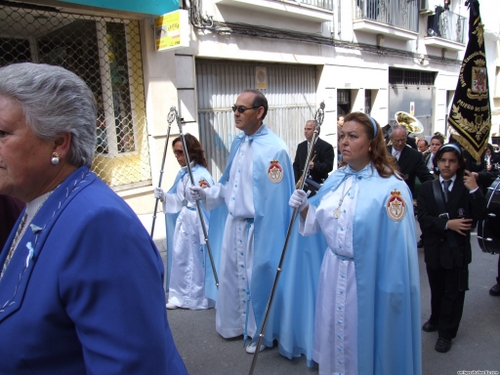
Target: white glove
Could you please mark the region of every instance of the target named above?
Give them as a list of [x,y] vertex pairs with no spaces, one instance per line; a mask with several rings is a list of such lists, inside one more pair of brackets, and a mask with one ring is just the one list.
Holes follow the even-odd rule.
[[307,195],[304,190],[298,189],[296,190],[295,190],[290,198],[289,203],[290,206],[295,209],[298,209],[299,212],[302,212],[308,205]]
[[199,186],[191,186],[188,189],[187,193],[186,191],[187,199],[193,202],[193,201],[198,200],[202,200],[206,199],[206,193],[204,189]]
[[158,187],[155,187],[154,192],[154,196],[157,200],[158,199],[163,202],[165,200],[166,196],[166,195],[162,188]]

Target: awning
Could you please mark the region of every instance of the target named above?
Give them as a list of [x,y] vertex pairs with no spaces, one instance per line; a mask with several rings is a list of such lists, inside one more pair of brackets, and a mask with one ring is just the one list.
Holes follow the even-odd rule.
[[103,8],[140,13],[159,16],[175,10],[179,9],[179,0],[58,0],[64,2]]

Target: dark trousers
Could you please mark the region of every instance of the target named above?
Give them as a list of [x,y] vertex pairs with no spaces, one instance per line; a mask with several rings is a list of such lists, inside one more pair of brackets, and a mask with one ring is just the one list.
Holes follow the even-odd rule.
[[498,270],[497,277],[496,279],[498,284],[500,284],[500,254],[499,256],[498,265]]
[[451,340],[456,337],[463,311],[465,291],[459,291],[459,268],[446,269],[441,267],[437,268],[438,269],[427,266],[427,271],[431,293],[431,314],[430,321],[432,325],[437,325],[438,329],[439,337]]

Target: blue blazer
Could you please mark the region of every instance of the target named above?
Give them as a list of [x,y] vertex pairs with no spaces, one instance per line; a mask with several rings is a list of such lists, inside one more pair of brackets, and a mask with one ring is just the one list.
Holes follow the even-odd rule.
[[[81,167],[66,179],[50,196],[37,213],[19,244],[0,284],[0,374],[28,374],[185,374],[186,370],[173,341],[165,310],[165,293],[162,286],[163,272],[162,259],[150,237],[130,207],[86,167]],[[0,267],[2,267],[14,236],[12,232],[0,257]]]

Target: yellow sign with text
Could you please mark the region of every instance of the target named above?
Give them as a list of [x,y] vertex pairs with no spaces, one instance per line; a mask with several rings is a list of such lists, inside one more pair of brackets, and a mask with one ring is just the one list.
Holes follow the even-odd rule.
[[189,32],[188,11],[180,9],[166,14],[160,17],[156,18],[154,22],[155,26],[155,43],[157,51],[169,50],[181,47],[189,47]]

